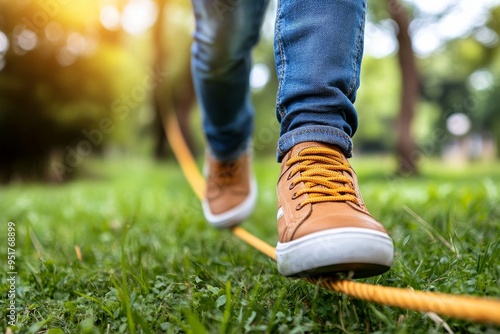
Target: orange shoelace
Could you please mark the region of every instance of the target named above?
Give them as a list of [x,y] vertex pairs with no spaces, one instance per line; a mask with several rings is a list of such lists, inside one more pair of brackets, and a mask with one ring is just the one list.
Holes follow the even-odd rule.
[[222,187],[230,185],[234,182],[236,176],[241,173],[242,165],[240,160],[234,160],[236,161],[223,162],[219,162],[215,168],[212,174],[212,179],[218,186]]
[[344,174],[345,172],[352,176],[352,170],[349,164],[343,158],[342,154],[336,150],[322,147],[313,147],[302,150],[298,156],[290,158],[286,163],[289,166],[299,163],[291,170],[291,177],[300,171],[301,174],[292,182],[292,187],[303,181],[305,187],[294,194],[295,198],[308,193],[308,198],[301,202],[300,207],[309,203],[332,202],[344,202],[349,201],[359,205],[354,188],[352,179]]

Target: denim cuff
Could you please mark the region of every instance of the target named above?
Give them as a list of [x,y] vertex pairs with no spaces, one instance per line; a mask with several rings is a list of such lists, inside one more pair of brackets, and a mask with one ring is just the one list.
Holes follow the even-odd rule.
[[322,142],[338,146],[348,158],[352,157],[353,144],[350,136],[340,129],[328,126],[305,126],[288,132],[281,137],[278,142],[277,155],[277,161],[280,162],[289,150],[296,145],[303,142]]

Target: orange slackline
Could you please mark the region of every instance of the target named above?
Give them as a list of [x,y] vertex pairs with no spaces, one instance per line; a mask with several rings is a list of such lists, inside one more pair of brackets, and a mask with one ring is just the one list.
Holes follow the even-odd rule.
[[[339,280],[326,277],[306,278],[310,283],[363,300],[375,302],[385,305],[425,312],[430,312],[461,319],[466,319],[477,322],[489,322],[500,326],[500,299],[460,295],[453,295],[440,293],[417,291],[411,289],[395,288],[356,282],[349,280]],[[193,190],[201,200],[204,196],[204,180],[184,140],[174,113],[172,112],[168,120],[164,119],[164,127],[168,140],[184,174]],[[256,249],[275,260],[276,261],[275,248],[240,227],[232,227],[232,233]]]

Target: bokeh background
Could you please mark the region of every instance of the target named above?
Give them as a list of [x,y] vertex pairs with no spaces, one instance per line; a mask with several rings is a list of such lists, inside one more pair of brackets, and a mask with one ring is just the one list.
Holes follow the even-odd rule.
[[[57,0],[0,0],[0,179],[2,183],[26,181],[62,182],[79,177],[86,160],[96,157],[107,159],[126,156],[168,160],[171,155],[162,130],[160,115],[177,113],[190,148],[199,155],[203,150],[203,136],[190,77],[189,54],[194,21],[189,0],[93,0],[79,1]],[[443,160],[453,167],[465,165],[473,161],[495,161],[500,141],[500,88],[498,80],[500,72],[500,0],[409,0],[389,1],[369,1],[362,80],[356,104],[359,111],[361,126],[355,137],[356,154],[383,154],[397,159],[393,172],[405,175],[418,174],[420,162],[426,158]],[[257,121],[254,140],[256,155],[273,155],[279,131],[274,112],[276,81],[273,56],[273,37],[275,2],[271,1],[261,35],[261,41],[254,53],[254,66],[251,79]]]

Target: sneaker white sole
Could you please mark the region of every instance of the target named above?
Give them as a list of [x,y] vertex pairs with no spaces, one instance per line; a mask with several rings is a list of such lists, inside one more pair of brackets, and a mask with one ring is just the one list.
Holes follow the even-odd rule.
[[202,206],[205,218],[211,225],[217,228],[228,228],[239,224],[251,215],[255,207],[257,196],[257,183],[253,177],[250,183],[250,191],[248,197],[239,205],[223,213],[219,214],[213,214],[211,211],[207,201],[205,200],[202,201]]
[[279,272],[285,276],[294,276],[298,277],[324,275],[342,277],[341,275],[356,278],[368,277],[381,274],[389,270],[392,264],[394,251],[392,239],[387,234],[374,230],[362,228],[336,228],[310,234],[293,241],[277,244],[276,253]]

